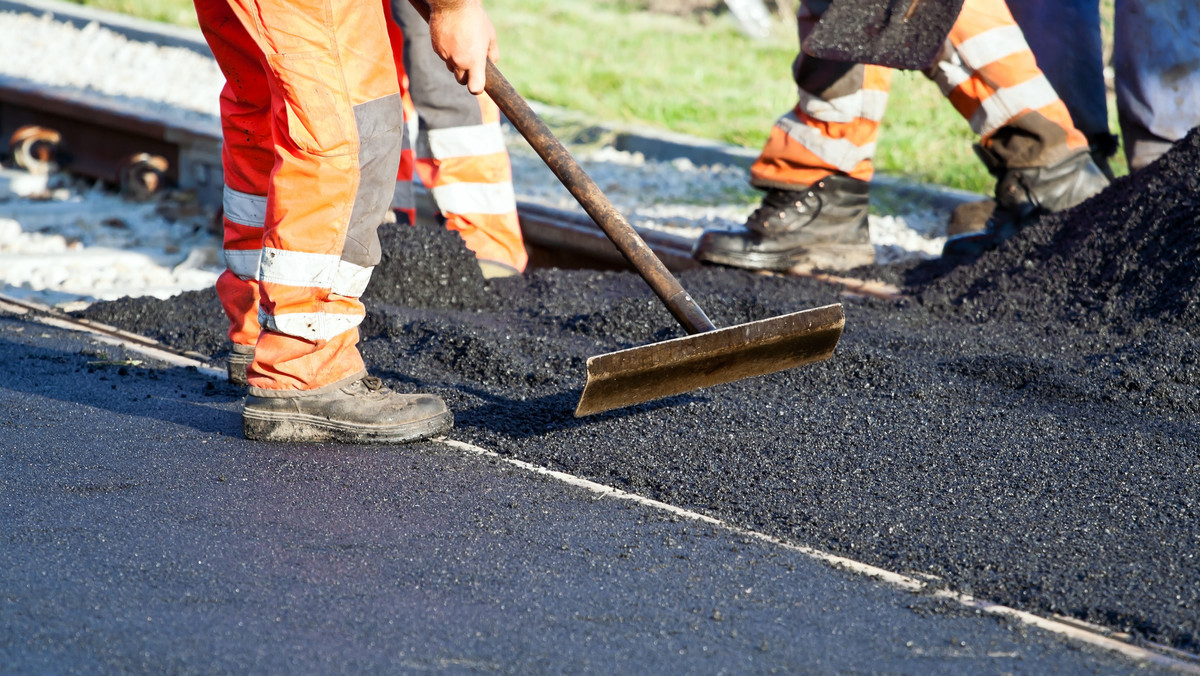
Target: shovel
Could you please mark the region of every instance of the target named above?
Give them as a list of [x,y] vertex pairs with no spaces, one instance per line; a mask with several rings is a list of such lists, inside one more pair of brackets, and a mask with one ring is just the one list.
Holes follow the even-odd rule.
[[501,73],[492,62],[488,62],[485,91],[646,282],[690,335],[684,337],[591,357],[587,360],[587,380],[574,415],[579,417],[675,395],[710,386],[821,361],[831,356],[844,327],[844,312],[839,303],[718,330],[670,272]]
[[935,60],[962,8],[963,0],[834,0],[809,34],[803,38],[801,48],[808,55],[830,60],[879,65],[906,70],[924,70]]

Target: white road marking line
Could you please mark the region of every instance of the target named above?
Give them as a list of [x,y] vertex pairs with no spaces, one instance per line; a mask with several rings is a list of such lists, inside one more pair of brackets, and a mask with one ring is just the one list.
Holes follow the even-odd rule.
[[922,580],[809,547],[789,543],[769,535],[735,526],[709,516],[614,488],[569,474],[500,455],[495,452],[467,443],[440,436],[433,441],[476,455],[498,460],[530,472],[550,477],[565,483],[597,494],[598,499],[608,497],[632,502],[684,518],[720,527],[734,534],[752,538],[799,553],[837,568],[878,580],[897,588],[915,593],[924,591],[934,598],[949,601],[979,612],[1009,618],[1082,643],[1121,654],[1132,659],[1188,674],[1200,675],[1200,657],[1165,646],[1150,644],[1164,652],[1158,652],[1104,635],[1114,633],[1094,625],[1095,629],[1087,629],[1077,621],[1067,622],[1043,617],[946,589],[929,590],[928,584]]

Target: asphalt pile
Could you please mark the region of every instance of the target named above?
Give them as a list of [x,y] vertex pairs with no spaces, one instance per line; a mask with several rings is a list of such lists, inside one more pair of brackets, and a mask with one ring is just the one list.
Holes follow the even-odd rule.
[[[1200,138],[1194,133],[1161,161],[1071,211],[1042,219],[997,249],[973,261],[936,261],[858,271],[902,284],[908,293],[899,301],[849,297],[824,282],[710,267],[684,272],[679,279],[719,327],[837,302],[844,304],[848,323],[835,355],[827,362],[582,419],[572,417],[589,356],[684,335],[636,273],[538,268],[519,278],[484,280],[455,234],[433,227],[385,226],[380,233],[387,253],[367,292],[361,347],[370,369],[398,389],[436,392],[456,411],[455,437],[525,460],[717,516],[739,525],[902,572],[918,573],[982,598],[1038,612],[1068,615],[1192,651],[1200,647],[1200,397]],[[226,349],[224,318],[212,290],[161,300],[133,299],[95,304],[80,315],[219,358]],[[211,396],[241,396],[231,385]]]

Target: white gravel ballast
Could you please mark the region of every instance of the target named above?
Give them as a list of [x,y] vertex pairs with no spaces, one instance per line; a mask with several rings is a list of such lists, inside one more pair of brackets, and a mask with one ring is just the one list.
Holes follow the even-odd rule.
[[[101,187],[64,176],[37,177],[7,166],[0,174],[0,294],[62,306],[120,297],[148,295],[163,297],[212,285],[224,266],[220,258],[220,236],[202,214],[127,201]],[[40,86],[82,91],[138,106],[140,110],[174,120],[188,118],[213,123],[218,119],[218,96],[225,80],[213,60],[192,50],[133,40],[94,21],[82,27],[47,13],[0,11],[0,74]],[[759,192],[748,186],[746,168],[738,163],[697,165],[687,158],[659,161],[604,145],[568,145],[576,158],[610,200],[635,226],[695,237],[705,228],[737,226],[757,205]],[[871,215],[871,235],[880,262],[939,255],[944,238],[945,214],[916,210],[908,214]],[[575,201],[519,135],[506,125],[517,199],[582,212]]]

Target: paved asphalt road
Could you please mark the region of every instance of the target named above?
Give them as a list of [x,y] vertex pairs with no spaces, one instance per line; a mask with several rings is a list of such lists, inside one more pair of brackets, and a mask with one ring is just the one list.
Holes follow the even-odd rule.
[[700,673],[1119,674],[1160,670],[1032,628],[965,610],[959,605],[904,591],[822,564],[801,552],[640,504],[612,498],[440,442],[398,447],[262,444],[240,438],[239,392],[199,370],[161,365],[81,335],[0,313],[0,553],[0,674],[79,673]]

